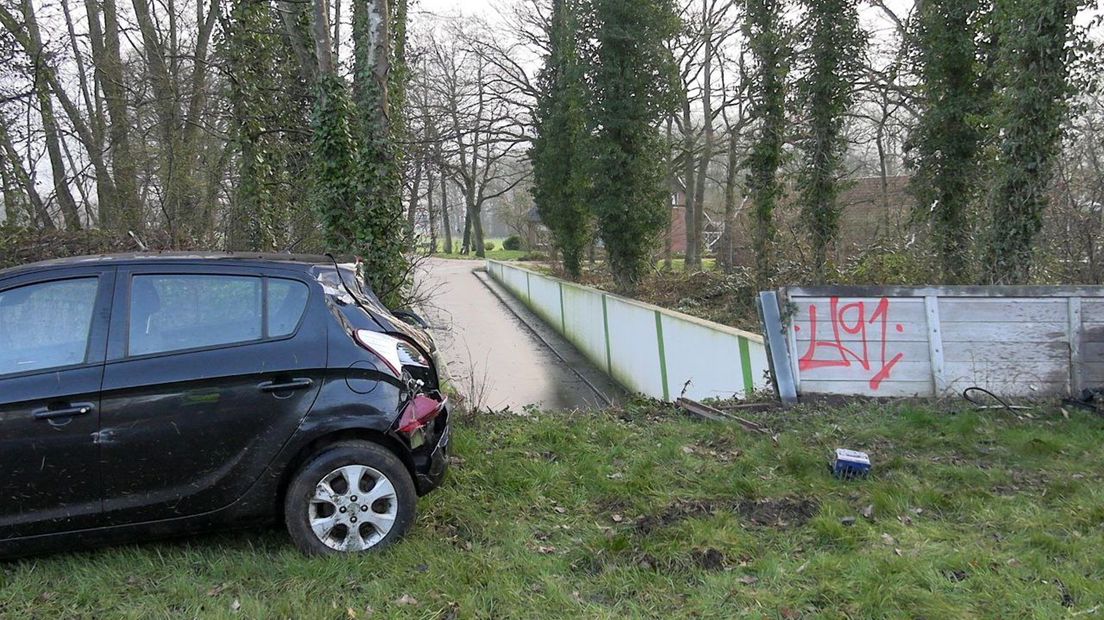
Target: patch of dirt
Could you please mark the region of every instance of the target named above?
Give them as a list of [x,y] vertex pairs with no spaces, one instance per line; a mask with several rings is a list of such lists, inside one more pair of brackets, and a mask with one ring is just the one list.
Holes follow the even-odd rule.
[[646,570],[655,570],[667,574],[684,571],[695,568],[708,571],[724,571],[729,569],[729,560],[723,552],[712,547],[701,549],[693,549],[689,551],[688,555],[672,559],[661,560],[648,553],[643,553],[637,548],[630,557],[632,564]]
[[969,577],[968,573],[962,570],[949,570],[944,572],[944,576],[950,581],[955,582],[960,582],[965,581]]
[[637,532],[643,535],[647,535],[662,528],[671,526],[685,519],[706,516],[721,510],[732,510],[731,502],[708,500],[696,500],[692,501],[680,502],[670,505],[659,514],[646,515],[639,518],[635,525]]
[[996,495],[1008,497],[1027,492],[1035,492],[1046,489],[1051,482],[1046,472],[1028,471],[1013,468],[1010,472],[1010,480],[1006,483],[996,484],[990,487],[990,491]]
[[691,558],[694,564],[705,570],[716,571],[723,570],[726,566],[726,557],[722,552],[714,548],[709,548],[702,550],[693,550],[691,553]]
[[802,498],[782,498],[780,499],[769,499],[752,502],[742,502],[739,507],[740,514],[746,519],[756,525],[776,528],[797,527],[803,525],[816,515],[820,506],[813,500]]
[[689,445],[683,447],[683,452],[690,454],[695,454],[703,458],[707,458],[721,462],[730,462],[736,459],[742,454],[741,450],[728,447],[734,443],[726,438],[721,438],[704,442],[700,442]]
[[680,502],[670,505],[660,513],[642,516],[635,523],[636,531],[642,535],[648,535],[664,527],[668,527],[688,518],[703,517],[725,511],[737,513],[751,525],[761,527],[773,527],[781,529],[801,526],[818,513],[819,506],[816,501],[806,498],[785,497],[772,499],[735,501],[727,500],[697,500]]
[[570,565],[572,570],[577,573],[592,576],[600,575],[605,569],[606,559],[598,554],[584,556]]
[[619,514],[623,515],[631,510],[631,504],[623,498],[614,496],[602,498],[596,501],[595,504],[599,512],[611,514]]

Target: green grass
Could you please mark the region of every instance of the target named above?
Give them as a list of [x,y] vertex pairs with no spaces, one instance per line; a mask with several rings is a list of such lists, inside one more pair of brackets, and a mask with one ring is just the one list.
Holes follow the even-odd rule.
[[[502,247],[504,240],[503,238],[491,238],[485,240],[494,243],[494,250],[486,251],[486,258],[494,260],[507,261],[517,260],[526,256],[531,253],[526,250],[506,250]],[[444,247],[443,241],[438,241],[438,253],[434,254],[435,257],[440,258],[462,260],[481,260],[476,255],[474,249],[467,255],[461,254],[457,252],[451,253],[445,253],[442,251]],[[460,240],[454,240],[454,249],[459,251],[460,245]]]
[[[376,618],[688,617],[965,618],[1050,618],[1104,607],[1104,421],[1077,412],[1068,420],[1051,410],[1021,422],[1000,413],[943,413],[925,404],[856,405],[830,411],[807,407],[757,418],[780,432],[778,443],[725,424],[696,422],[669,411],[641,405],[617,412],[470,417],[460,421],[454,441],[460,462],[441,490],[419,501],[420,518],[406,541],[380,554],[357,558],[305,559],[293,550],[281,530],[269,529],[31,559],[5,565],[0,577],[0,617],[245,617]],[[871,451],[875,474],[869,480],[837,481],[827,471],[828,457],[837,446]],[[861,516],[866,506],[874,506],[871,520]]]
[[[715,271],[717,268],[717,262],[715,258],[702,258],[702,271]],[[681,272],[685,271],[685,259],[681,258],[673,258],[671,262],[671,271]],[[664,259],[660,259],[655,262],[656,269],[666,269],[666,264]]]

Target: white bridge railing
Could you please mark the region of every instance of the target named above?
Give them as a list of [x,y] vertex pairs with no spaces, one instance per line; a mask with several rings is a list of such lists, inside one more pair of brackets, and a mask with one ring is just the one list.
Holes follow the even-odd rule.
[[761,336],[547,276],[503,262],[487,261],[487,273],[573,344],[591,361],[630,391],[668,401],[684,396],[694,399],[745,397],[751,392],[768,387],[766,350]]

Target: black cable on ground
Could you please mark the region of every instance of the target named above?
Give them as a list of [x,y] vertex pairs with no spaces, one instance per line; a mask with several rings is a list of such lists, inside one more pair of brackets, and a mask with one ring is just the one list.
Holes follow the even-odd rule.
[[999,404],[1010,413],[1017,415],[1015,410],[1016,408],[998,396],[987,389],[976,386],[972,386],[965,389],[962,394],[963,398],[972,404],[980,408],[993,408],[993,406],[984,404],[970,395],[974,392],[980,392],[988,396]]

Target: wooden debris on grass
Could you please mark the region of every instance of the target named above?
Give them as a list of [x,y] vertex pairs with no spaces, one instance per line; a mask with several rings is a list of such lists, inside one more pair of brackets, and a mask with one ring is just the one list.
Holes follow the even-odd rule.
[[757,423],[687,398],[679,398],[675,403],[681,408],[691,414],[703,419],[714,421],[734,421],[749,432],[761,433],[776,440],[770,430]]

